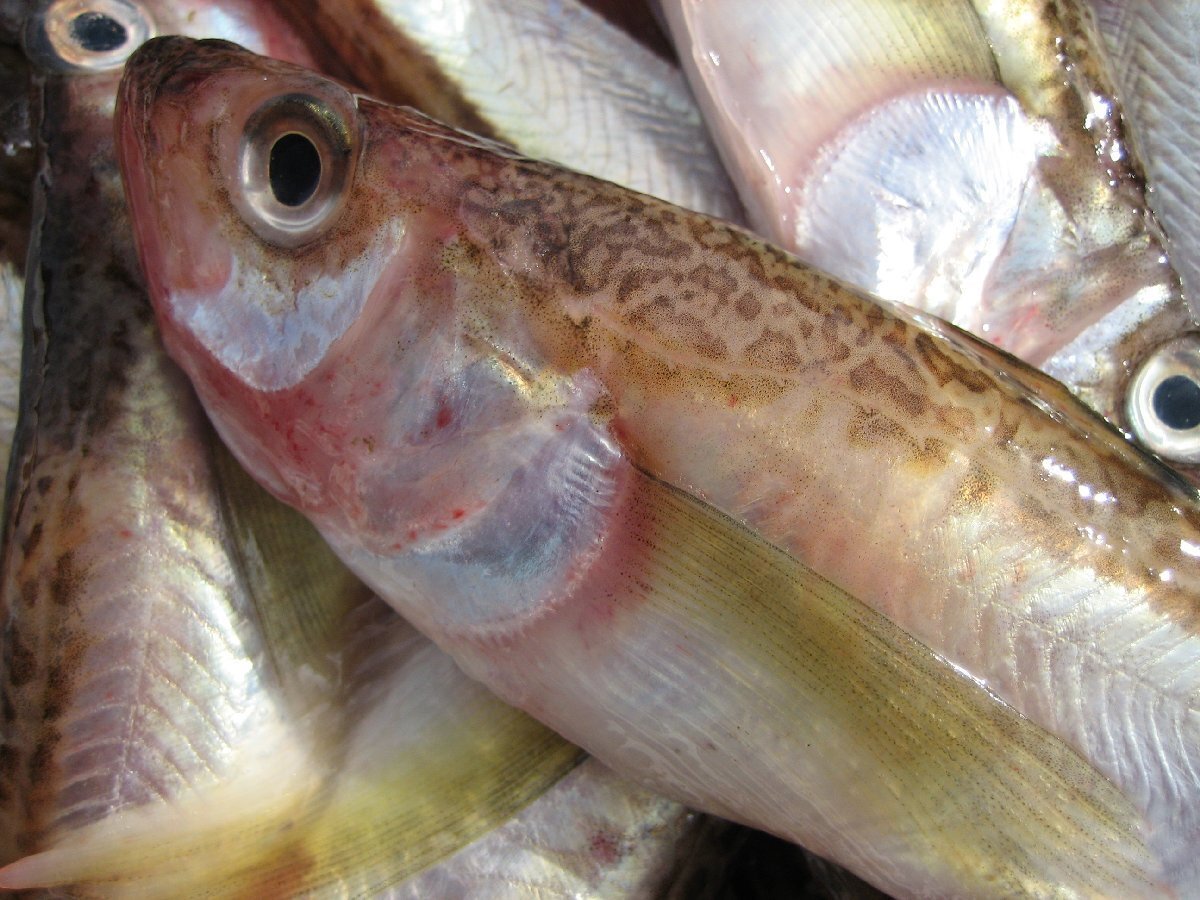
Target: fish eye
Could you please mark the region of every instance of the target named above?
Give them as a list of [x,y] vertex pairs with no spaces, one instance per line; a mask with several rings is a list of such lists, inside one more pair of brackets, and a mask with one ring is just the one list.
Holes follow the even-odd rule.
[[1157,348],[1139,368],[1130,384],[1126,399],[1126,412],[1135,437],[1149,449],[1169,461],[1190,465],[1200,463],[1200,334],[1190,333],[1168,341]]
[[277,139],[271,148],[268,166],[268,175],[272,193],[279,202],[288,207],[297,207],[312,197],[319,185],[322,168],[319,152],[311,140],[301,134],[290,132]]
[[145,9],[130,0],[51,0],[29,18],[25,31],[26,51],[32,61],[51,71],[92,72],[106,71],[121,66],[132,52],[156,33],[154,25]]
[[344,115],[331,103],[310,94],[290,94],[270,99],[249,117],[243,130],[240,151],[238,208],[248,225],[264,240],[281,247],[294,248],[313,240],[333,222],[344,201],[354,162],[355,139]]

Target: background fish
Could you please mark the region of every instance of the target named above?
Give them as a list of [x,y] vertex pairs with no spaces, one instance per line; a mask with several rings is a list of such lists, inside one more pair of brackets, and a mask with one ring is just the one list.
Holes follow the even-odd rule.
[[[238,586],[220,517],[218,487],[212,473],[207,427],[185,381],[162,353],[131,252],[118,175],[112,155],[111,119],[120,62],[152,27],[138,6],[117,5],[120,28],[107,37],[60,27],[56,44],[36,32],[70,14],[69,4],[29,6],[29,41],[42,50],[38,62],[52,69],[37,84],[39,161],[18,432],[9,479],[2,596],[4,728],[0,740],[2,807],[0,858],[6,862],[43,845],[51,836],[95,821],[122,807],[149,802],[220,773],[234,762],[240,737],[278,724],[279,711],[254,661],[263,653],[247,596]],[[92,64],[105,73],[76,78],[62,72],[87,71]]]
[[[1148,180],[1147,200],[1164,228],[1169,257],[1180,276],[1194,319],[1197,300],[1200,236],[1189,199],[1198,174],[1194,153],[1199,136],[1200,108],[1191,89],[1197,11],[1193,4],[1174,2],[1124,4],[1091,0],[1083,5],[1093,14],[1085,19],[1098,35],[1106,51],[1102,59],[1119,95],[1131,154]],[[1186,334],[1173,336],[1141,359],[1126,398],[1126,412],[1135,434],[1164,457],[1192,467],[1200,462],[1200,389],[1200,341],[1193,324]]]
[[[350,565],[475,675],[621,771],[697,806],[790,835],[897,893],[1055,892],[1145,894],[1192,883],[1196,837],[1195,605],[1200,528],[1195,494],[1039,373],[937,321],[877,305],[734,228],[538,162],[225,45],[166,40],[147,45],[128,66],[117,131],[141,256],[169,348],[187,369],[225,441],[263,484],[307,513]],[[287,163],[274,152],[282,123],[299,136]],[[174,232],[206,235],[181,262]],[[175,136],[205,133],[203,146]]]
[[9,32],[0,31],[0,133],[3,139],[0,148],[0,469],[6,471],[17,415],[21,341],[21,312],[24,289],[25,254],[28,243],[31,211],[30,188],[33,178],[33,154],[29,118],[29,66],[17,43],[16,29]]
[[662,4],[680,55],[757,228],[821,268],[888,300],[910,304],[945,318],[1043,368],[1093,407],[1173,462],[1193,465],[1200,457],[1159,415],[1153,394],[1161,380],[1129,395],[1132,372],[1165,341],[1196,326],[1147,209],[1138,172],[1126,153],[1119,106],[1085,10],[1077,3],[906,2],[902,0],[847,0],[818,6],[786,0],[757,5],[749,14],[736,3],[668,0]]
[[1200,144],[1200,109],[1190,91],[1198,14],[1195,4],[1184,2],[1144,2],[1134,4],[1089,0],[1084,5],[1091,10],[1108,52],[1103,57],[1121,99],[1121,109],[1129,124],[1128,137],[1152,187],[1147,197],[1166,230],[1171,260],[1181,276],[1187,295],[1194,303],[1200,289],[1200,225],[1188,199],[1200,182],[1197,154]]

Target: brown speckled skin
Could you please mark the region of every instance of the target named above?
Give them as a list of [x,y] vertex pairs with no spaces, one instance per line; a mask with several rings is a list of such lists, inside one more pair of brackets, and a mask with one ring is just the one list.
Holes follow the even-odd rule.
[[[260,686],[257,672],[223,681],[224,654],[244,640],[246,654],[257,653],[247,598],[234,588],[210,456],[211,431],[186,380],[163,350],[138,270],[113,151],[111,111],[121,70],[93,73],[38,72],[35,109],[40,171],[36,182],[19,421],[8,485],[0,614],[0,864],[43,848],[56,836],[123,808],[170,795],[219,769],[228,753],[232,732]],[[151,5],[162,27],[185,28],[198,4]],[[288,36],[277,50],[306,58]]]
[[[129,66],[119,138],[126,165],[146,168],[129,188],[151,290],[172,352],[188,371],[226,440],[265,483],[344,543],[353,535],[378,555],[395,539],[396,559],[427,546],[421,530],[471,492],[470,472],[498,471],[505,464],[481,450],[456,449],[455,481],[431,499],[415,487],[375,479],[391,465],[413,477],[422,460],[471,443],[402,421],[408,403],[429,403],[448,367],[490,361],[509,375],[490,415],[516,429],[514,441],[588,402],[595,431],[615,441],[632,465],[710,502],[874,608],[1077,750],[1121,789],[1157,830],[1150,838],[1169,876],[1185,884],[1198,837],[1196,674],[1200,525],[1195,493],[1033,370],[941,323],[874,303],[737,229],[592,179],[519,158],[400,110],[357,99],[363,148],[345,213],[310,244],[285,252],[251,241],[223,193],[226,174],[176,137],[189,112],[173,99],[172,84],[205,85],[206,96],[235,96],[239,68],[288,80],[303,76],[222,47],[163,43],[150,46]],[[175,317],[173,291],[218,289],[178,267],[162,249],[189,232],[206,235],[192,267],[227,273],[229,255],[275,284],[308,285],[333,258],[350,258],[399,221],[404,227],[357,320],[335,339],[323,359],[278,391],[258,392]],[[597,490],[623,491],[619,479],[598,471]]]

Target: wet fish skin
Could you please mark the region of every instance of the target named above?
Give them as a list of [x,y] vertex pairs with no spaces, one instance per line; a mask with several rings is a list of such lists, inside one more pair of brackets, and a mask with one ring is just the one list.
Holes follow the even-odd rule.
[[874,294],[937,314],[1043,368],[1113,422],[1134,431],[1124,407],[1132,369],[1166,338],[1195,326],[1147,209],[1143,188],[1125,150],[1114,89],[1100,62],[1101,50],[1077,3],[1066,2],[847,0],[821,7],[784,0],[758,6],[752,17],[732,3],[667,0],[662,5],[692,85],[759,231],[802,257]]
[[34,163],[29,118],[30,72],[28,64],[16,45],[14,36],[12,45],[0,45],[0,87],[4,98],[0,108],[0,235],[0,471],[6,471],[17,415],[21,344],[21,310],[24,293],[25,256],[28,244],[31,212],[30,186],[33,180]]
[[[507,152],[229,47],[163,40],[146,46],[128,67],[118,134],[143,263],[170,351],[185,366],[226,442],[267,488],[306,512],[354,568],[476,676],[616,767],[700,806],[798,838],[897,893],[994,889],[1142,893],[1193,883],[1196,729],[1194,660],[1200,526],[1195,493],[1035,371],[939,322],[874,303],[733,228]],[[340,205],[291,249],[222,239],[266,227],[244,206],[211,214],[267,76],[283,91],[308,92],[352,136]],[[974,711],[968,734],[992,735],[988,751],[923,736],[918,753],[862,819],[842,764],[862,753],[889,753],[905,728],[881,737],[859,715],[869,702]],[[854,610],[840,641],[879,640],[888,652],[826,656],[821,639]],[[980,787],[991,778],[1066,822],[1016,837],[1048,824]],[[842,705],[829,698],[830,670],[857,686],[864,666],[893,665]],[[199,236],[185,265],[164,252],[176,228]],[[203,150],[172,140],[184,121],[212,136]],[[834,607],[841,613],[806,631],[792,617]],[[824,690],[803,686],[816,657],[826,662]],[[910,805],[950,797],[930,820]],[[871,613],[804,567],[811,567],[873,608]],[[822,710],[799,722],[784,714],[812,703]],[[947,830],[975,850],[937,845]],[[206,85],[180,105],[177,84]],[[1014,758],[1026,760],[999,771],[984,760]],[[807,741],[825,750],[819,761],[799,752]],[[218,172],[196,167],[204,157],[225,160]]]
[[[245,596],[239,595],[230,570],[208,453],[208,427],[186,381],[162,351],[130,244],[119,175],[112,154],[111,116],[120,69],[80,78],[40,72],[37,86],[39,172],[36,184],[19,421],[10,473],[4,544],[2,687],[7,714],[0,747],[3,792],[0,859],[5,862],[39,847],[54,833],[94,821],[121,807],[157,799],[222,770],[239,735],[263,725],[273,708],[253,661],[260,653]],[[205,22],[208,4],[158,5],[159,25],[184,28],[187,15]],[[105,748],[127,746],[123,764],[106,763]],[[29,3],[26,22],[41,7]]]
[[1136,154],[1152,187],[1148,199],[1167,232],[1171,258],[1180,275],[1193,306],[1200,290],[1200,272],[1197,251],[1200,233],[1188,198],[1200,178],[1195,152],[1200,128],[1200,113],[1187,88],[1194,59],[1192,48],[1197,31],[1197,12],[1194,4],[1183,2],[1116,3],[1105,0],[1084,0],[1082,4],[1094,14],[1096,25],[1106,45],[1108,67],[1116,84]]

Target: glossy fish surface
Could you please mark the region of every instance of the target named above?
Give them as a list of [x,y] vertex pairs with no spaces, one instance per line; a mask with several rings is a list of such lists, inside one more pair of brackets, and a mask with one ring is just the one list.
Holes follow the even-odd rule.
[[1160,423],[1148,396],[1129,397],[1133,372],[1166,341],[1196,326],[1148,204],[1142,174],[1127,149],[1140,130],[1121,116],[1126,95],[1135,103],[1148,92],[1117,92],[1086,8],[1073,0],[1038,2],[847,0],[818,5],[791,0],[771,0],[748,11],[740,4],[718,0],[664,0],[663,8],[690,80],[757,230],[813,264],[881,297],[937,314],[1047,371],[1103,415],[1173,462],[1195,465],[1194,434],[1182,438]]
[[[68,30],[49,42],[46,30],[70,10],[60,4],[26,4],[26,40],[39,71],[34,129],[40,155],[34,201],[20,414],[10,472],[4,541],[2,689],[6,714],[0,741],[0,858],[6,863],[41,846],[50,835],[95,821],[114,810],[154,800],[226,769],[240,736],[271,725],[276,712],[253,659],[261,652],[248,598],[236,583],[221,521],[219,492],[209,459],[208,427],[186,381],[163,353],[137,272],[112,147],[112,111],[122,60],[153,27],[141,6],[117,4],[125,41],[101,51]],[[157,10],[178,28],[188,14],[203,21],[211,5],[181,5]],[[270,46],[247,28],[236,33],[264,50]]]
[[189,375],[222,437],[257,480],[310,517],[350,567],[471,673],[623,774],[696,806],[791,837],[896,894],[1149,895],[1195,883],[1197,713],[1195,707],[1200,520],[1195,493],[1036,371],[946,325],[874,302],[731,226],[512,152],[229,45],[168,39],[148,43],[128,65],[118,112],[119,150],[145,274],[168,348]]
[[1200,184],[1200,171],[1197,161],[1200,137],[1200,105],[1196,104],[1188,85],[1194,81],[1196,69],[1195,43],[1200,25],[1200,13],[1195,4],[1176,0],[1133,3],[1085,0],[1109,52],[1107,59],[1137,151],[1152,187],[1149,199],[1167,232],[1172,256],[1193,305],[1200,296],[1200,225],[1190,199]]
[[6,471],[17,415],[21,346],[21,311],[24,294],[25,257],[29,238],[34,157],[30,127],[30,67],[17,45],[17,37],[0,29],[0,88],[4,99],[0,103],[0,253],[0,469]]

